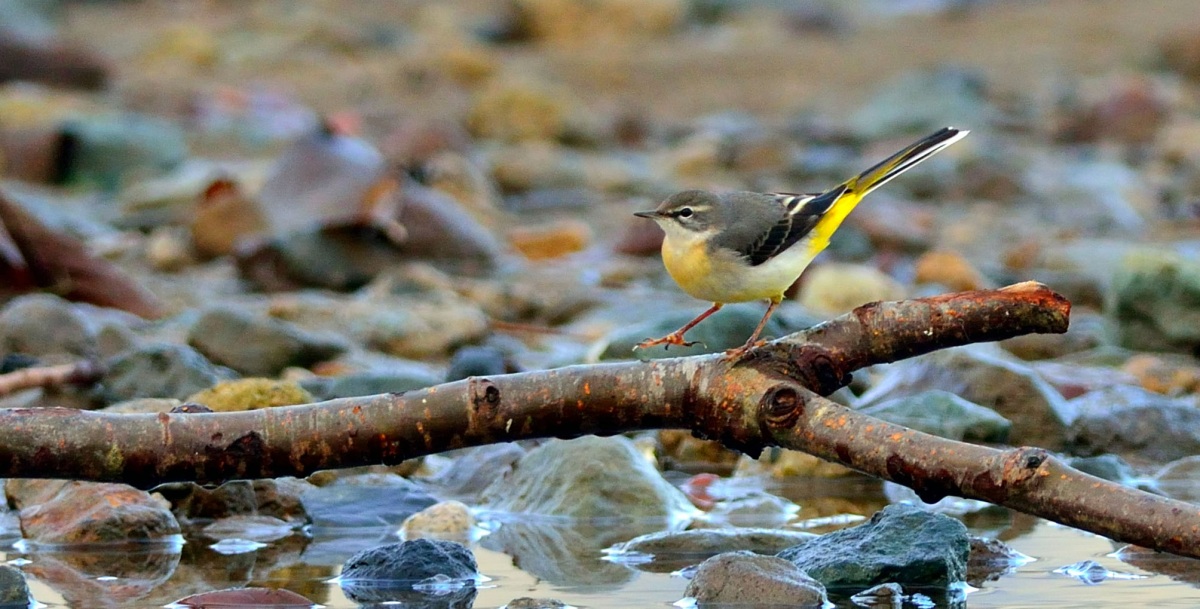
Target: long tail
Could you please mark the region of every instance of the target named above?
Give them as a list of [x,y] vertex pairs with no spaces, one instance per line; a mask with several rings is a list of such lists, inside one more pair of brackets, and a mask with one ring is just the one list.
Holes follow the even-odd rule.
[[827,209],[812,231],[816,245],[822,250],[829,238],[864,196],[892,179],[966,136],[969,131],[946,127],[907,147],[867,170],[817,197],[805,206],[818,211],[824,205]]

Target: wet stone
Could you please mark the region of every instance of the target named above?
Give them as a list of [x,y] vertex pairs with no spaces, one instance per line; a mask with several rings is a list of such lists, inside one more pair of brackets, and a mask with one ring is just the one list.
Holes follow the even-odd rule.
[[161,499],[156,499],[147,493],[125,485],[105,483],[68,482],[60,487],[57,492],[40,502],[22,508],[20,514],[23,535],[33,542],[47,544],[72,544],[106,542],[158,541],[180,533],[179,524]]
[[451,500],[437,503],[407,518],[402,524],[400,532],[404,539],[430,538],[456,540],[462,542],[468,542],[476,520],[467,505]]
[[970,539],[970,553],[967,565],[966,581],[972,586],[981,587],[985,581],[994,581],[1004,575],[1011,573],[1014,569],[1035,559],[1021,553],[1002,541],[996,539],[973,536]]
[[[342,568],[339,581],[347,596],[360,602],[419,600],[423,595],[414,585],[439,576],[467,583],[454,593],[456,598],[460,595],[473,599],[475,592],[473,579],[477,576],[476,561],[470,550],[461,544],[450,541],[419,539],[370,548],[358,553],[346,561]],[[470,606],[469,600],[464,604],[451,604],[447,606]]]
[[518,462],[525,454],[525,450],[516,443],[497,443],[463,450],[457,455],[452,464],[427,481],[435,487],[437,493],[473,502],[491,485],[508,474],[514,464]]
[[1200,352],[1200,309],[1194,304],[1200,300],[1200,262],[1178,255],[1155,251],[1134,251],[1124,257],[1114,272],[1112,282],[1112,291],[1108,313],[1117,323],[1121,345],[1134,349],[1162,351],[1177,351],[1195,355]]
[[28,585],[22,572],[13,565],[0,565],[0,609],[23,609],[30,606],[31,597]]
[[373,527],[396,526],[409,516],[436,503],[436,499],[417,484],[395,474],[366,474],[339,479],[330,485],[310,489],[299,496],[304,508],[316,527]]
[[782,551],[777,555],[791,561],[827,587],[859,587],[891,582],[929,586],[947,586],[965,581],[970,544],[966,528],[961,522],[945,515],[929,513],[907,504],[896,504],[884,508],[864,524],[824,535],[795,548]]
[[33,294],[16,298],[0,309],[0,353],[22,353],[34,356],[59,355],[63,356],[86,357],[94,356],[98,350],[95,327],[81,313],[78,306],[62,298],[47,294]]
[[619,436],[607,438],[587,436],[570,441],[552,440],[527,453],[508,475],[496,480],[484,492],[480,501],[485,510],[583,518],[663,519],[691,513],[693,508],[684,494],[665,480],[637,450],[631,441]]
[[767,555],[773,555],[786,549],[797,546],[817,537],[811,533],[778,529],[756,528],[707,528],[682,531],[662,531],[640,536],[612,547],[612,552],[618,555],[634,553],[650,555],[656,563],[662,562],[694,564],[697,559],[710,557],[721,553],[743,551]]
[[715,556],[701,563],[684,593],[686,597],[694,598],[699,604],[712,603],[770,604],[786,605],[790,607],[822,607],[828,602],[822,584],[810,577],[791,562],[772,556],[764,556],[748,552],[730,552]]
[[1196,397],[1172,398],[1148,391],[1139,387],[1115,386],[1085,394],[1070,401],[1080,414],[1070,428],[1068,447],[1076,454],[1087,456],[1102,453],[1112,453],[1134,462],[1163,463],[1200,453],[1200,410]]
[[982,442],[1005,442],[1012,424],[993,410],[972,403],[954,394],[939,390],[930,390],[916,395],[894,399],[861,409],[860,412],[893,423],[949,439]]

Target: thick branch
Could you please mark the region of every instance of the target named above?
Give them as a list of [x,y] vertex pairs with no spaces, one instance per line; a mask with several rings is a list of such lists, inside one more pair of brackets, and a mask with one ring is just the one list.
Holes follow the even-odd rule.
[[1126,542],[1187,556],[1200,557],[1200,506],[1161,497],[1085,474],[1068,466],[1045,450],[1027,447],[999,450],[949,440],[892,424],[855,412],[794,385],[774,387],[770,403],[763,410],[764,423],[779,445],[809,453],[912,488],[928,503],[950,495],[979,499]]
[[719,355],[587,366],[466,380],[399,395],[384,395],[238,413],[117,415],[58,409],[0,410],[5,437],[0,440],[0,477],[54,477],[123,482],[144,486],[183,479],[207,483],[239,478],[305,475],[319,469],[386,463],[461,447],[526,438],[607,435],[642,429],[684,428],[755,455],[767,444],[797,448],[915,488],[929,499],[951,494],[983,499],[1122,540],[1192,556],[1200,556],[1200,508],[1132,490],[1078,473],[1037,449],[998,451],[935,438],[840,408],[812,393],[827,393],[846,383],[854,369],[952,346],[1040,332],[1065,332],[1070,303],[1039,284],[1027,283],[1000,290],[969,292],[903,302],[870,304],[830,322],[774,342],[734,362]]

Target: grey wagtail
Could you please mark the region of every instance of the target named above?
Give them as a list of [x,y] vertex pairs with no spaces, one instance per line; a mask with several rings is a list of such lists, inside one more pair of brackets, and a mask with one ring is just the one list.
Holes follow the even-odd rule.
[[644,340],[636,348],[644,348],[660,344],[689,346],[696,343],[684,341],[685,333],[728,303],[767,299],[770,306],[745,345],[726,353],[738,356],[757,344],[758,336],[790,287],[810,263],[828,244],[831,236],[865,195],[970,133],[948,126],[909,146],[862,173],[825,192],[815,194],[735,192],[719,194],[698,190],[683,191],[670,196],[653,211],[637,212],[636,216],[655,220],[665,233],[661,252],[666,269],[679,286],[692,297],[713,302],[712,306],[687,324],[662,338]]

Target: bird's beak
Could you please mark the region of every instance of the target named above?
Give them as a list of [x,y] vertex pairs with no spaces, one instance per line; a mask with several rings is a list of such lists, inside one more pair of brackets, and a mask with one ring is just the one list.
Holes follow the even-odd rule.
[[644,218],[656,219],[660,214],[656,211],[642,211],[636,212],[632,215],[639,217]]

